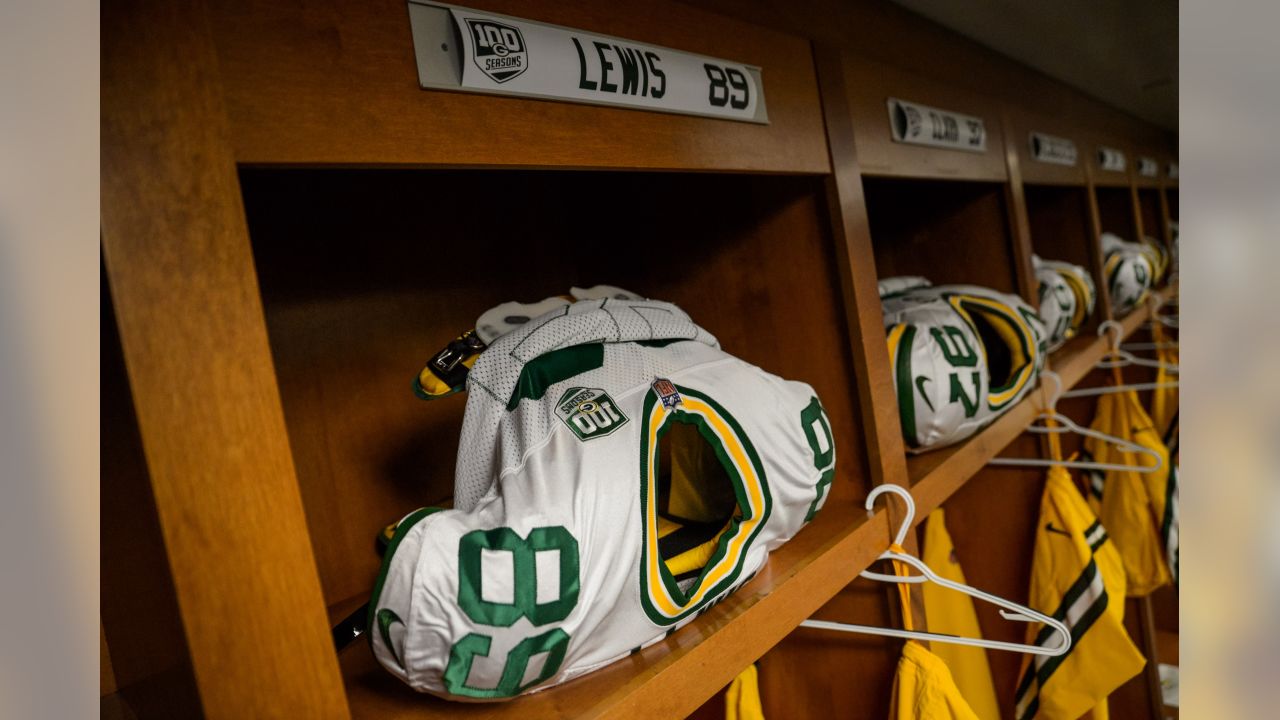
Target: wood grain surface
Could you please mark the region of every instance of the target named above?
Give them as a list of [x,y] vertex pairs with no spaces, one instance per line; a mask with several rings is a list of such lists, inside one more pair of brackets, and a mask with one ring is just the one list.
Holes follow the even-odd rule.
[[[856,55],[847,54],[845,72],[850,113],[853,121],[859,165],[863,176],[958,179],[965,180],[1005,181],[1007,174],[1000,106],[996,100]],[[986,129],[986,149],[982,152],[942,149],[902,143],[893,141],[887,101],[891,98],[897,99],[982,118]]]
[[864,178],[867,208],[874,245],[877,272],[880,278],[915,275],[924,276],[936,285],[959,283],[985,286],[1002,292],[1018,294],[1017,268],[1014,260],[1005,186],[993,183]]
[[[1085,185],[1085,167],[1088,162],[1086,155],[1091,150],[1080,136],[1079,127],[1060,118],[1040,114],[1022,104],[1007,100],[1004,104],[1008,119],[1006,145],[1017,152],[1022,172],[1022,181],[1029,185],[1058,185],[1081,186]],[[1034,131],[1074,141],[1077,151],[1077,163],[1071,166],[1044,162],[1035,159],[1031,148],[1031,135]]]
[[212,19],[236,160],[244,164],[406,165],[719,170],[766,172],[823,173],[829,172],[819,100],[809,44],[803,39],[666,0],[619,5],[578,0],[535,4],[514,0],[478,0],[469,7],[761,66],[769,118],[767,125],[560,102],[419,89],[407,8],[404,0],[318,0],[304,4],[261,0],[216,3]]
[[139,0],[110,5],[102,16],[102,244],[142,446],[201,702],[208,717],[343,717],[347,715],[288,444],[242,210],[214,52],[202,3],[161,3]]
[[1128,242],[1138,242],[1140,236],[1140,220],[1136,213],[1133,191],[1129,186],[1117,187],[1099,185],[1094,188],[1102,231],[1115,234]]

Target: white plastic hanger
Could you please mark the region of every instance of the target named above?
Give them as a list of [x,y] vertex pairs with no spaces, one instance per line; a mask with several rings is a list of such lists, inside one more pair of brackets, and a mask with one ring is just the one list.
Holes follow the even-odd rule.
[[1148,324],[1152,324],[1157,322],[1167,327],[1177,329],[1179,326],[1179,313],[1162,314],[1158,311],[1163,306],[1176,303],[1169,303],[1161,304],[1157,302],[1153,302],[1154,306],[1152,310],[1151,319]]
[[[886,627],[856,625],[811,619],[800,622],[800,626],[835,631],[912,639],[971,646],[1049,656],[1061,656],[1069,650],[1072,642],[1069,630],[1062,622],[1026,607],[965,585],[947,580],[936,575],[925,563],[914,556],[887,550],[877,559],[896,561],[912,566],[923,574],[918,576],[899,576],[863,571],[861,577],[897,583],[922,583],[928,581],[992,603],[1000,607],[1000,615],[1009,620],[1023,622],[1041,622],[1051,627],[1059,638],[1059,644],[1053,647],[956,636]],[[869,516],[874,516],[874,499],[886,492],[892,492],[901,496],[906,505],[906,515],[895,536],[895,545],[900,545],[913,524],[915,512],[914,502],[909,492],[900,486],[888,484],[876,487],[868,496],[865,505]]]
[[[1180,385],[1177,380],[1172,381],[1125,384],[1115,384],[1071,390],[1063,393],[1059,393],[1058,397],[1067,398],[1085,397],[1120,393],[1132,390],[1138,391],[1176,388]],[[1121,364],[1114,361],[1110,362],[1106,361],[1099,363],[1098,367],[1121,367],[1125,364],[1138,364],[1163,368],[1177,375],[1179,367],[1175,364],[1165,363],[1160,361],[1137,358],[1117,347],[1114,351],[1127,356],[1138,362]],[[1118,324],[1108,320],[1099,327],[1100,334],[1110,327],[1120,328]],[[1168,346],[1177,347],[1177,343],[1165,343],[1158,342],[1147,344],[1153,347]],[[1116,337],[1120,337],[1118,331]]]
[[1132,390],[1139,391],[1178,388],[1180,384],[1176,381],[1169,382],[1157,382],[1110,385],[1077,389],[1062,393],[1061,397],[1070,398],[1085,397],[1120,393]]
[[1121,347],[1121,343],[1123,328],[1119,323],[1113,320],[1106,320],[1098,327],[1098,335],[1101,336],[1111,330],[1115,331],[1108,354],[1096,367],[1105,369],[1120,368],[1133,365],[1163,369],[1169,372],[1178,373],[1178,365],[1151,359],[1137,357]]
[[[1178,314],[1166,315],[1160,315],[1160,307],[1171,306],[1178,307],[1178,296],[1171,300],[1161,301],[1159,297],[1152,295],[1147,303],[1151,308],[1151,317],[1159,321],[1155,323],[1147,321],[1147,325],[1155,336],[1155,342],[1126,342],[1119,345],[1127,350],[1169,350],[1169,348],[1178,348],[1178,341],[1166,341],[1160,325],[1174,328],[1178,327]],[[1172,320],[1171,324],[1166,320]]]
[[[1147,473],[1156,472],[1163,468],[1164,460],[1159,454],[1145,447],[1118,437],[1080,426],[1068,417],[1057,413],[1056,404],[1059,397],[1077,396],[1070,393],[1063,393],[1061,376],[1052,371],[1046,370],[1041,372],[1041,384],[1046,379],[1054,379],[1056,392],[1049,398],[1046,408],[1036,417],[1051,420],[1056,424],[1045,426],[1031,424],[1025,431],[1043,434],[1057,434],[1072,433],[1104,441],[1123,451],[1147,456],[1154,461],[1155,465],[1129,465],[1076,460],[1064,460],[1044,458],[994,458],[988,461],[989,465],[1028,467],[1060,467],[1090,470],[1114,470]],[[1106,386],[1113,393],[1117,386]],[[1122,387],[1127,390],[1137,387],[1131,385]],[[1146,385],[1166,385],[1163,383],[1150,383]]]

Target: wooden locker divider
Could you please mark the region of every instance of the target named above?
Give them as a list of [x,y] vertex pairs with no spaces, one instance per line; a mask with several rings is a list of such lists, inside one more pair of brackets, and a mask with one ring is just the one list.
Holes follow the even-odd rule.
[[1092,241],[1090,245],[1093,252],[1097,253],[1098,260],[1092,267],[1095,279],[1100,280],[1096,287],[1098,294],[1099,316],[1103,319],[1114,319],[1115,315],[1112,309],[1109,284],[1106,279],[1105,262],[1101,245],[1101,235],[1104,231],[1101,208],[1098,198],[1098,187],[1093,180],[1094,171],[1087,164],[1085,169],[1086,183],[1086,199],[1090,224],[1092,228]]
[[1025,193],[1022,163],[1015,142],[1011,140],[1009,134],[1012,123],[1009,112],[1002,109],[1001,122],[1005,139],[1004,148],[1008,179],[1006,186],[1006,205],[1009,215],[1010,240],[1018,293],[1033,309],[1039,310],[1038,282],[1035,276],[1032,257],[1033,251],[1030,220]]
[[1152,238],[1163,244],[1166,248],[1169,246],[1170,230],[1167,224],[1167,219],[1161,198],[1162,194],[1160,188],[1156,186],[1134,188],[1144,236]]
[[1156,164],[1156,176],[1145,176],[1135,173],[1135,191],[1137,206],[1143,229],[1143,234],[1159,241],[1167,248],[1171,247],[1172,239],[1172,229],[1169,224],[1170,219],[1165,194],[1165,189],[1171,181],[1167,180],[1167,171],[1170,161],[1167,154],[1160,149],[1147,144],[1142,144],[1135,151],[1139,157],[1153,160]]
[[256,285],[217,74],[217,63],[202,2],[169,4],[140,1],[113,6],[103,17],[102,86],[102,244],[139,431],[199,695],[206,715],[217,717],[283,716],[346,717],[347,713],[291,459]]
[[[846,92],[845,58],[836,48],[816,42],[815,51],[833,173],[825,182],[845,309],[849,324],[872,483],[906,485],[905,453],[887,348],[885,344],[870,226],[867,217],[854,130]],[[888,712],[888,694],[867,693],[848,683],[834,683],[831,676],[811,672],[814,666],[845,668],[861,677],[875,678],[877,687],[889,687],[896,667],[898,644],[860,641],[852,637],[798,628],[760,660],[761,695],[767,717],[818,717],[834,706],[854,716],[880,716]],[[901,626],[895,590],[853,581],[811,615],[820,619]],[[903,508],[895,501],[890,503],[882,550],[902,517]],[[913,615],[919,627],[928,627],[919,593],[913,594]],[[823,698],[821,703],[801,708],[790,702],[798,694]],[[914,530],[905,543],[911,552],[918,548]],[[850,503],[854,513],[862,511],[860,501]]]
[[199,717],[200,707],[187,639],[151,483],[105,271],[102,278],[101,415],[101,457],[102,465],[100,577],[101,644],[105,676],[101,696],[119,693],[119,702],[109,705],[131,706],[144,716]]
[[[1067,261],[1084,267],[1090,274],[1098,291],[1095,310],[1072,343],[1089,343],[1099,322],[1109,316],[1109,303],[1103,271],[1103,260],[1098,239],[1098,210],[1091,176],[1088,143],[1081,141],[1070,127],[1023,110],[1010,110],[1014,130],[1011,137],[1023,170],[1021,182],[1029,228],[1029,242],[1032,251],[1042,259]],[[1031,132],[1041,132],[1074,141],[1077,151],[1076,165],[1062,165],[1038,161],[1032,155],[1029,140]]]
[[1094,184],[1093,193],[1096,198],[1099,218],[1102,232],[1110,232],[1129,242],[1138,242],[1141,236],[1141,228],[1135,190],[1129,186],[1122,187]]

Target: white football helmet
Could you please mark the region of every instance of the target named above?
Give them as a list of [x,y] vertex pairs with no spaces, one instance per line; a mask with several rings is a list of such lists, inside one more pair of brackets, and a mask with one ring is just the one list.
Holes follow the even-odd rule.
[[1101,242],[1105,259],[1104,270],[1111,298],[1113,310],[1117,315],[1129,312],[1145,299],[1152,285],[1155,269],[1152,264],[1151,251],[1139,244],[1128,242],[1111,233],[1102,233]]
[[1032,260],[1039,286],[1039,314],[1045,325],[1048,336],[1048,350],[1054,350],[1075,335],[1094,309],[1096,301],[1096,289],[1090,276],[1084,267],[1061,261],[1045,260],[1033,255]]
[[955,443],[973,434],[1023,397],[1034,384],[1046,354],[1044,324],[1031,307],[1018,297],[978,286],[947,285],[909,289],[883,298],[884,320],[904,434],[910,451],[917,452]]

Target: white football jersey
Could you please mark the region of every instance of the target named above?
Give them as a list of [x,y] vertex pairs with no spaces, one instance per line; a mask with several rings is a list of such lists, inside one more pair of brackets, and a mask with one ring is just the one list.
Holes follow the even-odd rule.
[[[417,690],[459,700],[499,700],[551,687],[601,667],[666,636],[745,583],[765,562],[768,554],[798,532],[824,504],[834,473],[835,449],[829,420],[811,386],[779,378],[721,351],[716,340],[673,304],[605,298],[564,305],[499,337],[479,356],[467,379],[468,397],[455,477],[455,510],[419,510],[400,522],[391,541],[370,604],[370,635],[374,654],[384,667]],[[712,538],[679,557],[702,552],[689,571],[674,567],[668,539],[679,536],[680,519],[667,516],[663,471],[682,462],[659,451],[660,439],[687,433],[704,438],[709,461],[721,475],[731,511],[714,525]]]
[[1048,350],[1054,350],[1076,334],[1085,321],[1093,312],[1096,300],[1096,289],[1088,272],[1083,267],[1062,261],[1044,260],[1033,254],[1032,260],[1039,287],[1039,315],[1044,323],[1048,339]]
[[900,291],[882,299],[885,326],[904,435],[910,452],[918,452],[957,442],[973,434],[1027,394],[1044,363],[1046,338],[1043,323],[1030,306],[1016,296],[976,286],[946,285]]

